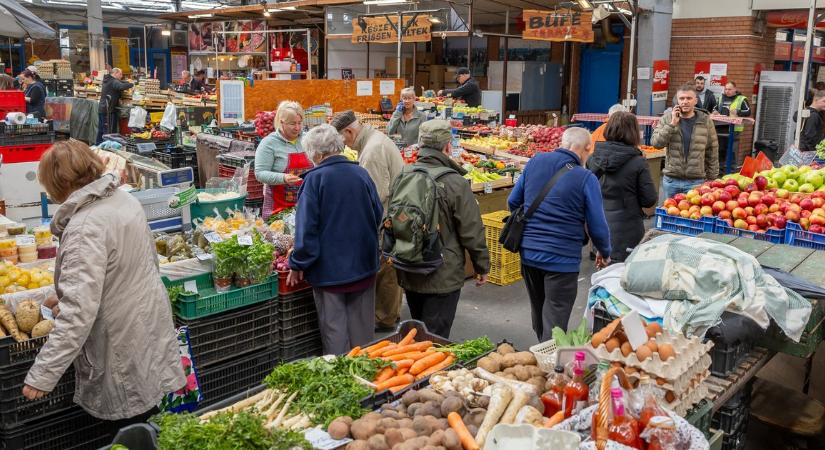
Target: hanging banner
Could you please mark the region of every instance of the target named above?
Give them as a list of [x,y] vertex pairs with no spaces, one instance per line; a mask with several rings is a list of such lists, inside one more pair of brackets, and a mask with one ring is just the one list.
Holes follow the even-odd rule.
[[669,82],[669,75],[670,69],[668,60],[657,60],[653,62],[652,101],[666,101],[668,96]]
[[240,21],[212,22],[193,23],[189,25],[189,45],[191,53],[211,53],[215,52],[222,53],[266,53],[266,22],[262,20],[242,20]]
[[[787,9],[780,11],[771,11],[766,14],[766,26],[774,28],[783,28],[806,29],[807,27],[809,12],[809,5],[805,4],[804,9],[795,10],[793,6],[787,6]],[[817,28],[825,27],[825,22],[819,22],[814,25]],[[817,10],[817,15],[822,13],[822,10]]]
[[[398,17],[391,16],[388,21],[387,17],[360,17],[353,20],[353,29],[351,43],[378,43],[395,44],[398,40],[397,27]],[[415,18],[414,23],[410,24],[411,17],[404,17],[405,30],[402,38],[402,42],[427,42],[431,41],[431,26],[430,17],[426,15],[422,15]]]
[[193,23],[189,24],[189,48],[190,52],[215,52],[215,47],[212,22],[203,22],[201,23]]
[[566,9],[560,9],[552,11],[524,10],[522,18],[525,25],[522,38],[526,40],[540,40],[560,42],[578,42],[589,43],[594,42],[594,34],[592,26],[592,12],[583,12]]
[[700,61],[695,63],[694,77],[702,75],[706,80],[706,87],[717,95],[721,95],[725,85],[728,81],[727,76],[727,63],[714,63],[706,61]]
[[111,37],[111,47],[112,67],[116,67],[121,69],[125,75],[129,75],[131,72],[129,54],[129,49],[128,38]]

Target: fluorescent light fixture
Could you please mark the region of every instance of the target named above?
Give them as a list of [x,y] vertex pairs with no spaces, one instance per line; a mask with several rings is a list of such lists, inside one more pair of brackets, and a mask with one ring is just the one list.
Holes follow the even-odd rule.
[[188,17],[191,19],[205,18],[209,18],[213,17],[213,14],[211,13],[207,13],[203,14],[199,14],[189,15]]
[[298,9],[294,6],[285,6],[287,7],[283,7],[282,10],[287,10],[292,11]]
[[266,12],[271,13],[279,12],[283,10],[282,9],[276,8],[270,8],[266,10]]
[[590,10],[594,9],[592,3],[588,0],[576,0],[580,7],[584,10]]
[[407,0],[366,0],[362,3],[365,5],[373,5],[380,6],[395,5],[409,3]]
[[441,23],[441,20],[437,17],[431,17],[433,16],[429,17],[429,21],[432,23],[437,24]]
[[270,11],[268,10],[264,10],[263,15],[265,17],[270,17],[271,15]]
[[171,36],[171,30],[166,28],[165,28],[161,31],[161,35],[164,36]]

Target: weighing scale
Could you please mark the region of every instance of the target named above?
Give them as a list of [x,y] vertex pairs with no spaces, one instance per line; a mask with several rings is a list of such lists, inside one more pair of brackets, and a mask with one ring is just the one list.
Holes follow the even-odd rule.
[[123,151],[117,151],[117,153],[127,159],[131,165],[138,173],[140,178],[139,185],[142,189],[131,193],[142,203],[151,230],[167,232],[172,231],[180,231],[190,227],[191,219],[188,207],[174,209],[168,206],[168,201],[171,196],[190,187],[194,180],[194,175],[191,167],[172,169],[153,159]]

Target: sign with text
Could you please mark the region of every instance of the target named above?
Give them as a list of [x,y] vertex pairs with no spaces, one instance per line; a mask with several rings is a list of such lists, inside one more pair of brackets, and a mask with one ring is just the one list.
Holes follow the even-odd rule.
[[[378,43],[395,44],[398,40],[397,26],[398,20],[397,15],[388,17],[361,17],[353,19],[353,29],[351,43]],[[404,26],[402,42],[427,42],[431,41],[431,23],[428,15],[418,15],[413,21],[412,17],[404,17]]]
[[658,101],[667,100],[669,84],[669,75],[670,69],[668,60],[657,60],[653,62],[652,98],[653,101]]
[[526,40],[540,40],[560,42],[583,42],[587,43],[594,42],[594,34],[591,21],[592,13],[575,11],[568,9],[560,9],[552,11],[524,10],[522,19],[525,25],[522,38]]
[[704,77],[706,81],[706,87],[716,94],[721,94],[727,81],[727,63],[714,63],[706,61],[700,61],[695,63],[695,72],[694,77],[700,75]]

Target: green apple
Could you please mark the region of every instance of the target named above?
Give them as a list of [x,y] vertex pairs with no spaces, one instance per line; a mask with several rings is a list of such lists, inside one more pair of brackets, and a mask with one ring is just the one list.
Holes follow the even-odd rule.
[[811,171],[813,169],[809,166],[805,165],[798,167],[798,172],[801,176],[802,175]]
[[805,193],[810,193],[814,192],[816,188],[813,184],[809,183],[805,183],[801,185],[800,185],[798,189],[798,192]]
[[776,180],[771,177],[766,177],[767,179],[767,189],[778,189],[779,186]]
[[788,178],[784,171],[781,170],[777,170],[777,171],[773,173],[771,177],[778,184],[776,185],[782,186]]
[[798,182],[794,179],[790,179],[786,180],[782,187],[787,190],[791,192],[797,192],[799,188],[799,186]]
[[782,170],[789,179],[795,179],[797,178],[799,173],[799,169],[795,166],[790,165],[789,165],[782,166]]
[[742,176],[741,175],[738,179],[738,183],[740,190],[744,191],[752,182],[753,184],[753,179],[748,177]]
[[820,171],[817,170],[813,171],[809,171],[804,175],[803,180],[806,183],[813,184],[814,188],[818,188],[822,186],[825,182],[825,178]]
[[760,172],[757,174],[765,177],[769,179],[772,172],[772,170],[764,170]]
[[788,190],[781,188],[776,191],[776,196],[777,198],[786,199],[788,198],[790,194]]

